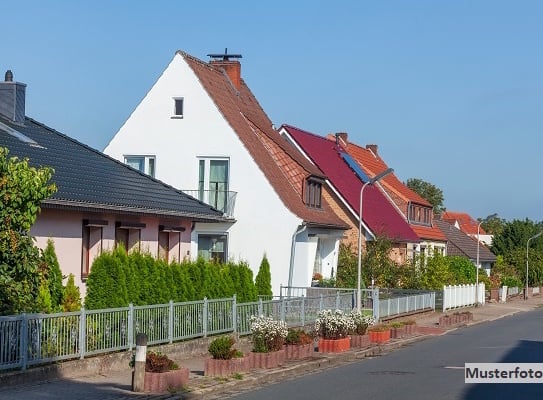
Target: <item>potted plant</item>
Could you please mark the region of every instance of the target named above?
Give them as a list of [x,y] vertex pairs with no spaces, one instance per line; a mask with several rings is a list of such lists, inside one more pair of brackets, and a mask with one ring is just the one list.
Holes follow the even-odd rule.
[[354,329],[350,333],[351,347],[362,347],[366,346],[370,344],[369,337],[367,334],[367,329],[375,324],[375,318],[371,315],[367,315],[355,309],[351,311],[349,315],[352,320],[354,325]]
[[222,336],[214,339],[210,344],[208,348],[211,358],[205,359],[204,371],[204,375],[209,376],[229,376],[233,374],[248,371],[250,367],[249,357],[244,357],[243,353],[232,346],[235,344],[235,339],[230,336]]
[[188,384],[189,376],[189,372],[188,368],[180,368],[175,362],[159,352],[151,352],[147,352],[146,359],[144,386],[144,392],[164,392],[179,389]]
[[273,368],[282,365],[286,357],[283,346],[288,330],[285,322],[276,320],[270,317],[260,316],[251,316],[251,327],[253,347],[250,359],[251,368]]
[[285,343],[286,359],[301,359],[310,357],[314,351],[313,344],[314,339],[312,335],[308,333],[304,330],[300,328],[289,328],[287,335],[285,339]]
[[383,324],[375,325],[369,328],[368,329],[369,338],[372,343],[386,343],[390,340],[390,336],[391,330],[389,325]]
[[354,323],[351,317],[340,310],[323,310],[317,313],[317,318],[315,322],[315,330],[320,338],[318,348],[320,352],[340,352],[347,351],[350,347],[350,342],[349,333],[353,331],[355,327]]

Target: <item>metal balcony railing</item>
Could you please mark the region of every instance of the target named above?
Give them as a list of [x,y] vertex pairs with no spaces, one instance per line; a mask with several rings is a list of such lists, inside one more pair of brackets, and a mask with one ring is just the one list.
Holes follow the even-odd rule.
[[185,193],[217,209],[223,212],[225,216],[234,218],[235,199],[236,201],[237,192],[233,191],[209,190],[181,190]]

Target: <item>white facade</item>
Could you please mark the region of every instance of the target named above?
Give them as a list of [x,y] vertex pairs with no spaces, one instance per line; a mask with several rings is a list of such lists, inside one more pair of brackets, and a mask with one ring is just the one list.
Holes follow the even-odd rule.
[[[287,285],[289,281],[289,268],[291,261],[291,246],[294,234],[302,223],[301,219],[287,209],[233,129],[228,123],[199,81],[196,75],[180,54],[176,54],[170,64],[105,149],[105,153],[123,162],[129,155],[142,155],[155,158],[155,177],[181,190],[199,190],[200,167],[209,165],[209,160],[228,161],[228,190],[237,192],[233,216],[237,222],[230,227],[211,224],[195,224],[191,233],[192,247],[191,252],[192,258],[197,258],[198,236],[206,234],[222,234],[228,237],[228,259],[236,261],[247,261],[255,276],[265,253],[270,263],[273,293],[278,295],[280,285]],[[311,280],[317,245],[311,247],[299,234],[296,240],[302,241],[295,251],[295,261],[308,265],[308,270],[295,268],[291,284],[306,286]],[[326,254],[324,264],[336,270],[337,250],[331,262],[330,254]],[[176,100],[182,99],[183,114],[175,116],[174,105]]]

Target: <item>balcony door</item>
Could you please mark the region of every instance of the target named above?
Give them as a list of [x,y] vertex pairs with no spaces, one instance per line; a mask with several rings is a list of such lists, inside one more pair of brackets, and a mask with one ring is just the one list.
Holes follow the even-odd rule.
[[199,199],[221,211],[226,212],[227,208],[227,204],[229,187],[229,159],[207,159],[199,159]]

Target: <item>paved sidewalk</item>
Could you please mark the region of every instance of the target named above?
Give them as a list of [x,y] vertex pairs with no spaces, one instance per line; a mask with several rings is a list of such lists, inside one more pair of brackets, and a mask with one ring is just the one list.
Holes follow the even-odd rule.
[[[437,326],[438,319],[443,313],[431,312],[423,315],[409,317],[417,320],[417,326],[422,327],[420,335],[411,338],[391,341],[389,344],[351,351],[339,354],[325,354],[316,352],[314,357],[305,361],[287,362],[283,367],[270,370],[255,370],[243,375],[242,379],[220,379],[203,376],[204,364],[207,355],[203,354],[179,360],[179,364],[190,369],[190,383],[186,393],[146,394],[136,394],[131,391],[131,372],[128,368],[122,371],[113,371],[103,375],[96,375],[67,379],[60,379],[41,382],[26,382],[14,386],[0,387],[0,400],[22,399],[27,400],[57,399],[96,400],[122,400],[137,399],[146,400],[207,399],[223,398],[235,393],[276,381],[292,378],[366,357],[388,352],[396,348],[425,339],[434,334],[443,334],[448,331]],[[483,306],[461,309],[473,312],[473,321],[466,325],[476,324],[501,318],[520,312],[529,311],[543,306],[543,297],[537,296],[526,301],[517,298],[505,303],[488,303]],[[458,329],[459,325],[446,328],[450,330]]]

